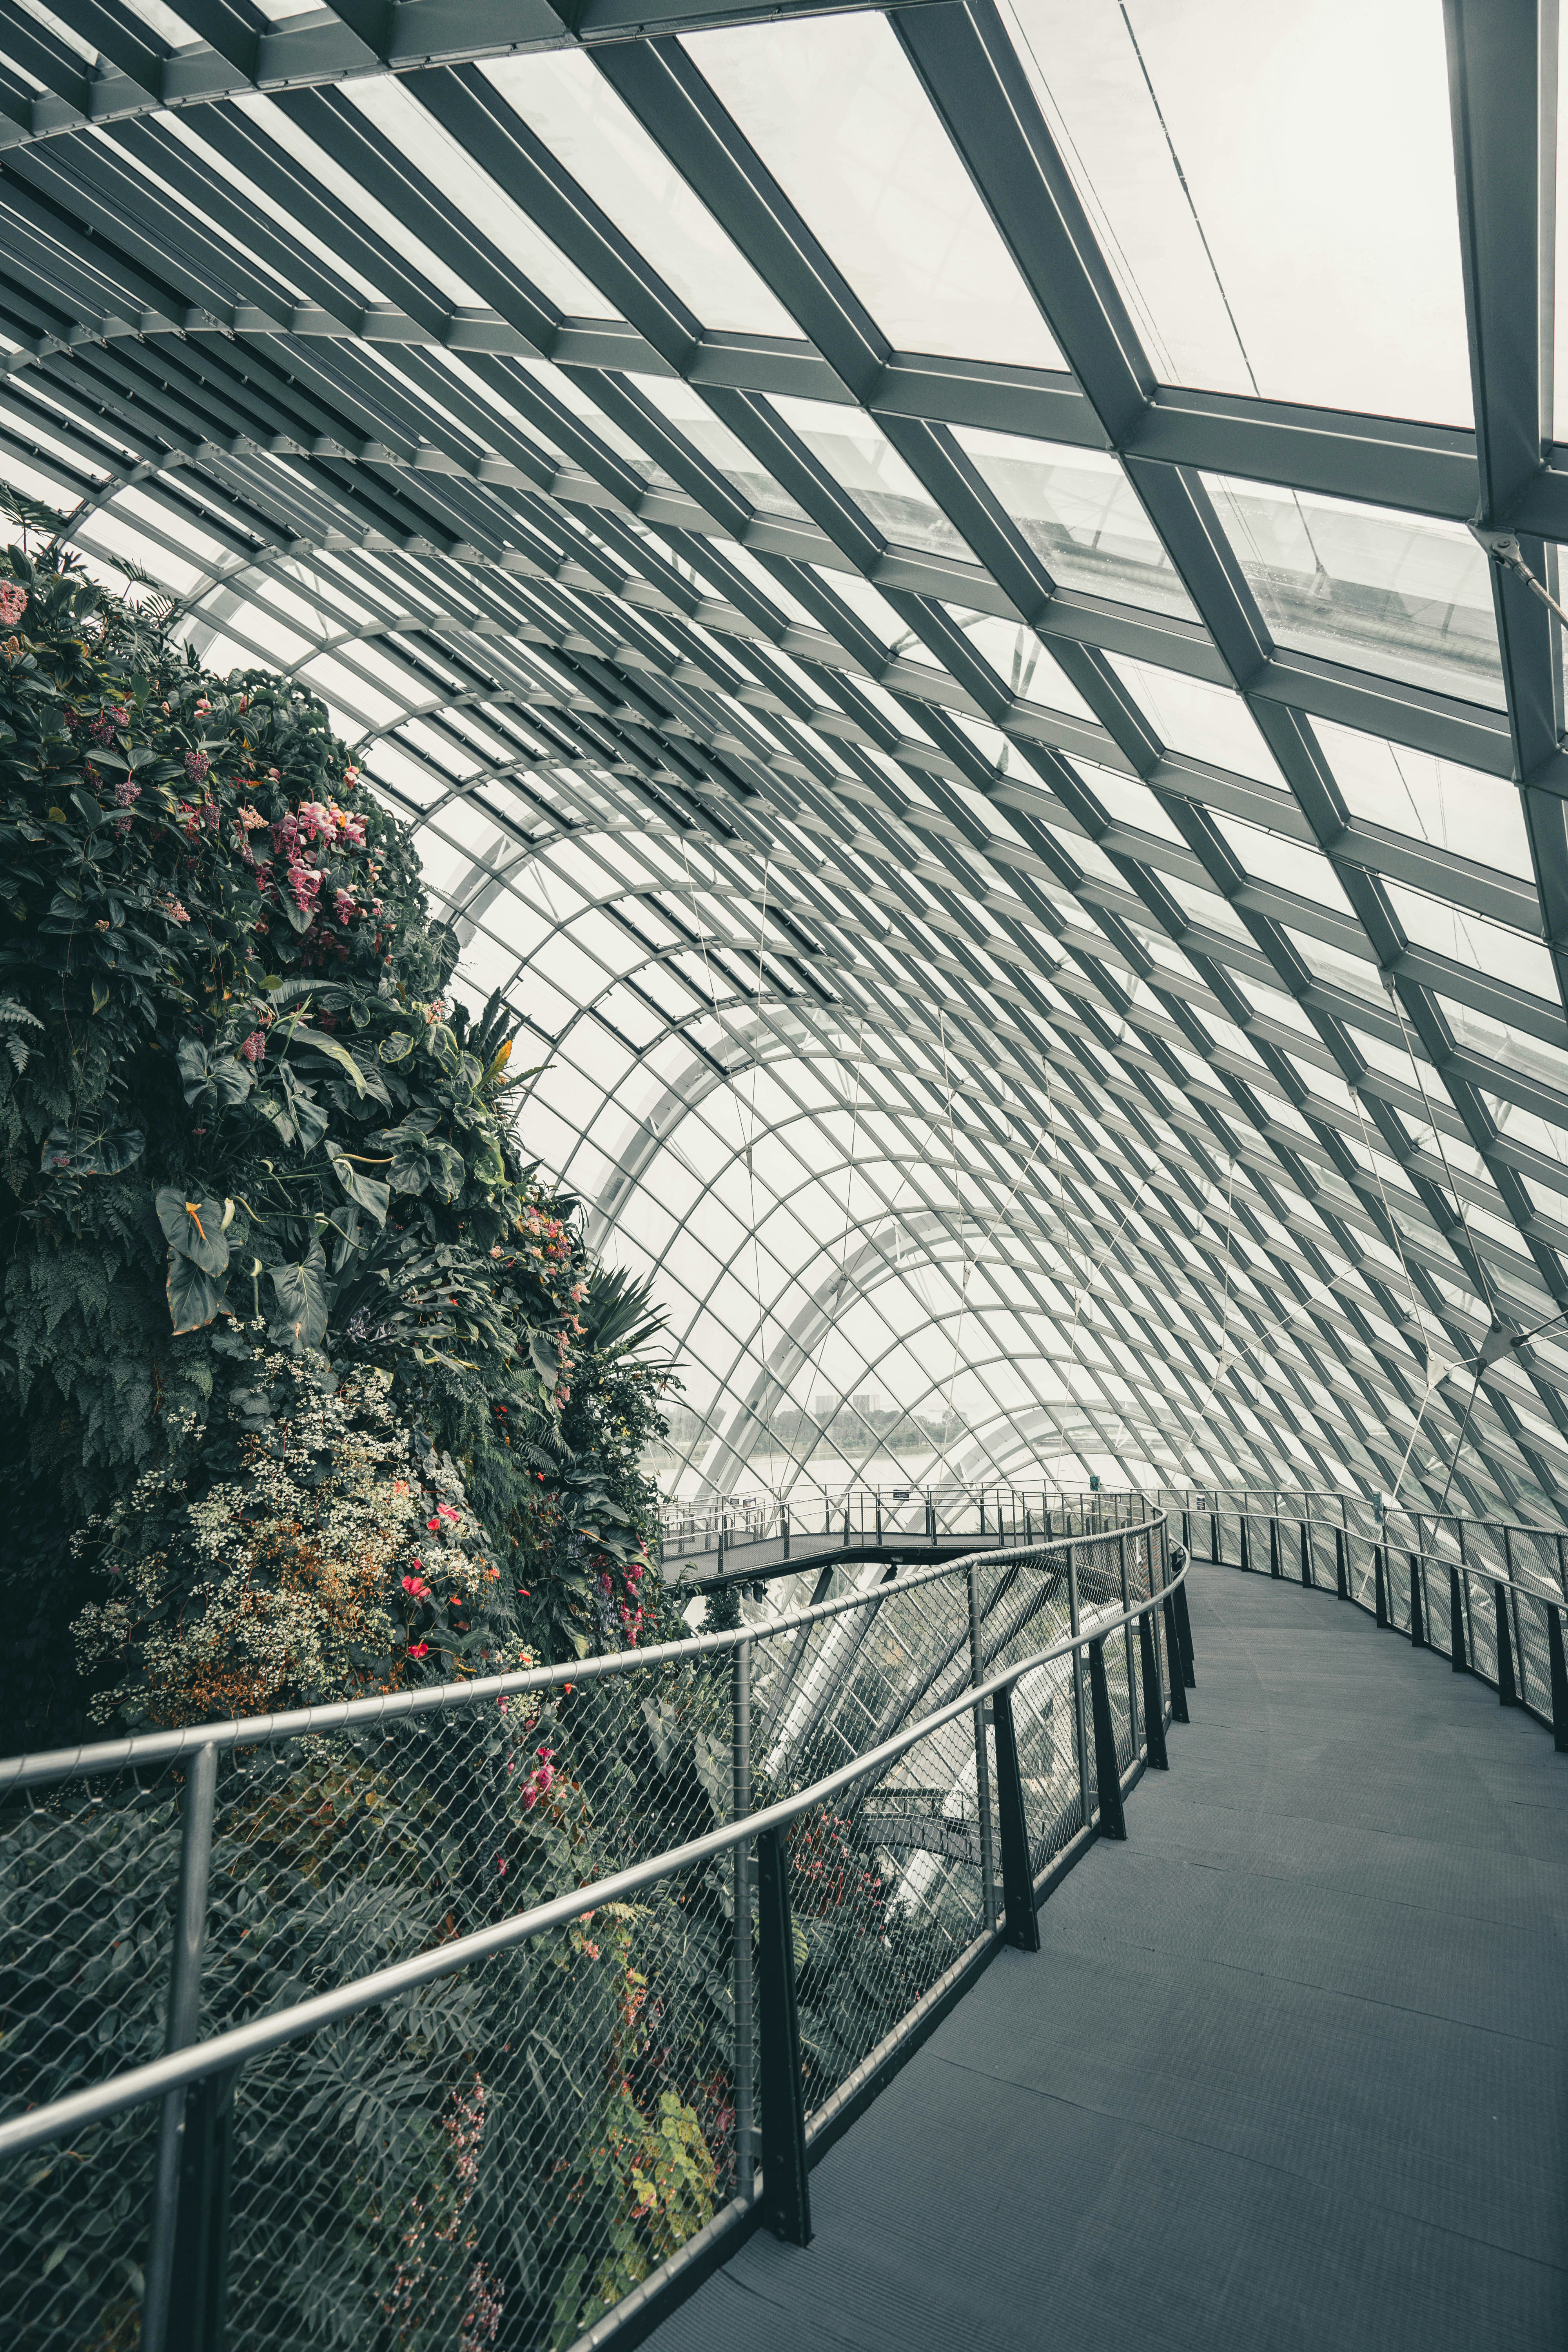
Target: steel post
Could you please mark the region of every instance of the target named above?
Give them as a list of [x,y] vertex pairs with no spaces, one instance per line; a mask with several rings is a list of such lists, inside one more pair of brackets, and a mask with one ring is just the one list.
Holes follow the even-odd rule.
[[[984,1914],[987,1930],[994,1929],[997,1920],[996,1889],[989,1752],[986,1732],[986,1711],[984,1700],[976,1704],[973,1713],[976,1767],[976,1793],[981,1844]],[[972,1685],[978,1686],[984,1681],[977,1568],[972,1564],[967,1573]]]
[[1450,1654],[1452,1670],[1456,1673],[1466,1671],[1466,1654],[1463,1602],[1461,1593],[1460,1573],[1458,1568],[1449,1566]]
[[1562,1609],[1555,1603],[1547,1603],[1548,1642],[1552,1694],[1552,1728],[1555,1752],[1568,1753],[1568,1663],[1565,1659]]
[[1114,1722],[1110,1700],[1103,1637],[1089,1643],[1089,1667],[1092,1706],[1100,1834],[1104,1838],[1124,1842],[1126,1831]]
[[[187,2047],[196,2039],[200,2013],[202,1961],[205,1932],[217,1764],[216,1745],[198,1748],[187,1772],[183,1808],[182,1840],[164,2045],[166,2054]],[[178,2221],[188,2093],[179,2088],[164,2096],[162,2109],[143,2295],[142,2352],[166,2352]]]
[[1002,1853],[1002,1887],[1005,1910],[1004,1938],[1008,1944],[1025,1951],[1037,1951],[1040,1947],[1027,1821],[1012,1709],[1012,1686],[995,1693],[992,1706],[997,1771],[998,1814]]
[[[1090,1824],[1093,1808],[1089,1790],[1087,1730],[1081,1647],[1075,1642],[1072,1656],[1076,1746],[1079,1770],[1082,1825],[1086,1828]],[[1075,1546],[1068,1546],[1067,1553],[1069,1603],[1069,1630],[1076,1638],[1079,1629],[1080,1614]]]
[[1179,1639],[1183,1678],[1186,1687],[1195,1687],[1195,1664],[1185,1584],[1178,1583],[1173,1590],[1173,1597]]
[[1426,1646],[1425,1618],[1422,1592],[1423,1568],[1419,1553],[1408,1554],[1410,1580],[1410,1638],[1413,1648]]
[[1493,1583],[1499,1699],[1500,1706],[1510,1706],[1519,1705],[1513,1663],[1513,1646],[1510,1635],[1507,1587]]
[[[732,1858],[733,1927],[734,2091],[736,2193],[752,2194],[755,2170],[754,2125],[753,1959],[751,1889],[752,1879],[749,1841],[736,1845]],[[739,1820],[751,1811],[751,1640],[742,1640],[732,1654],[732,1818]]]
[[1145,1610],[1138,1619],[1141,1670],[1142,1677],[1144,1736],[1149,1765],[1152,1769],[1169,1769],[1163,1716],[1163,1697],[1158,1668],[1158,1651],[1152,1610]]
[[805,2131],[805,2103],[789,1890],[786,1836],[784,1829],[773,1829],[757,1838],[759,2042],[763,2208],[769,2225],[779,2239],[804,2247],[812,2236]]
[[165,2335],[166,2352],[224,2352],[232,2153],[233,2096],[238,2068],[198,2081],[188,2089],[182,2137],[177,2214]]

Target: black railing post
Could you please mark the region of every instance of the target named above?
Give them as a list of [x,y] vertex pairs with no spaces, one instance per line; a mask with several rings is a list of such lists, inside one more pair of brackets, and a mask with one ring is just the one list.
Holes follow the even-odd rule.
[[1547,1603],[1548,1641],[1552,1707],[1552,1727],[1556,1752],[1568,1754],[1568,1663],[1565,1659],[1562,1612],[1556,1603]]
[[1169,1769],[1163,1717],[1163,1699],[1159,1677],[1157,1644],[1153,1630],[1152,1611],[1144,1610],[1138,1619],[1141,1674],[1142,1685],[1145,1743],[1151,1769]]
[[1279,1517],[1275,1516],[1269,1521],[1269,1571],[1272,1578],[1279,1579],[1282,1578],[1281,1535]]
[[[217,1770],[217,1748],[210,1745],[201,1748],[188,1765],[183,1807],[181,1857],[176,1896],[164,2047],[167,2053],[185,2048],[197,2040]],[[180,2088],[166,2094],[162,2104],[142,2299],[141,2340],[147,2352],[166,2352],[177,2263],[181,2260],[180,2241],[184,2196],[184,2150],[197,2092]]]
[[1210,1559],[1215,1564],[1223,1564],[1222,1533],[1220,1515],[1217,1510],[1210,1513],[1211,1535],[1211,1547]]
[[1350,1598],[1346,1534],[1342,1528],[1334,1528],[1336,1589],[1338,1596],[1342,1600]]
[[991,1705],[997,1777],[997,1801],[1005,1916],[1002,1931],[1005,1942],[1030,1953],[1040,1949],[1026,1814],[1012,1710],[1012,1690],[1011,1685],[996,1692]]
[[791,1556],[791,1530],[787,1507],[781,1507],[781,1523],[783,1544],[783,1559],[787,1561]]
[[1244,1511],[1240,1522],[1240,1567],[1250,1573],[1253,1566],[1249,1527],[1247,1518]]
[[1181,1513],[1182,1531],[1182,1541],[1190,1557],[1192,1548],[1191,1516],[1189,1509],[1184,1508]]
[[1388,1628],[1390,1616],[1384,1573],[1385,1554],[1384,1545],[1373,1545],[1375,1623],[1381,1629]]
[[238,2068],[199,2080],[185,2094],[178,2203],[164,2342],[168,2352],[224,2352],[226,2293],[229,2228],[233,2093]]
[[1413,1647],[1418,1648],[1426,1645],[1422,1592],[1422,1570],[1420,1554],[1409,1554],[1411,1642]]
[[1089,1659],[1100,1836],[1114,1840],[1125,1840],[1126,1831],[1114,1722],[1110,1701],[1103,1636],[1089,1642]]
[[1499,1698],[1500,1706],[1512,1706],[1520,1704],[1515,1678],[1508,1608],[1508,1594],[1506,1587],[1500,1583],[1493,1585],[1495,1609]]
[[1452,1669],[1456,1674],[1466,1671],[1465,1633],[1463,1606],[1459,1570],[1450,1565],[1449,1571],[1450,1635],[1450,1654]]
[[757,1979],[763,2210],[769,2225],[779,2239],[804,2247],[812,2238],[805,2133],[805,2108],[785,1837],[782,1829],[764,1832],[756,1841],[759,1931]]
[[[1311,1554],[1310,1517],[1303,1517],[1300,1530],[1300,1583],[1309,1589],[1314,1586]],[[1310,1505],[1309,1500],[1306,1508],[1310,1514]]]
[[1180,1647],[1180,1657],[1184,1682],[1187,1687],[1195,1687],[1195,1665],[1185,1585],[1178,1582],[1173,1593]]

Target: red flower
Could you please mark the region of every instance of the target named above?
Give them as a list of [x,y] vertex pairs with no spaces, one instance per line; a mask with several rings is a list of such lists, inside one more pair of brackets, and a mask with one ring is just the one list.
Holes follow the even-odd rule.
[[420,1643],[408,1647],[407,1654],[410,1657],[416,1660],[424,1658],[428,1653],[428,1643]]
[[403,1589],[417,1601],[430,1597],[431,1588],[420,1577],[414,1575],[405,1575],[402,1580]]

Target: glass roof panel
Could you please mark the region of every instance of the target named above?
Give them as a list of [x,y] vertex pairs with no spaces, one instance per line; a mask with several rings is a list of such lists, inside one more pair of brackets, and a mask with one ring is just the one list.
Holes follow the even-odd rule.
[[[342,94],[500,250],[557,308],[569,316],[613,318],[618,314],[590,279],[491,179],[441,124],[390,75],[374,75],[345,82]],[[254,100],[256,118],[279,144],[309,162],[313,174],[338,192],[353,215],[374,225],[391,245],[428,269],[434,257],[418,247],[406,228],[289,121],[280,109]],[[464,289],[456,299],[474,306],[478,296]],[[434,280],[462,288],[447,270]]]
[[1522,804],[1516,784],[1317,717],[1312,724],[1351,814],[1450,850],[1467,859],[1529,879],[1532,869]]
[[1488,558],[1463,524],[1258,484],[1205,476],[1207,488],[1269,630],[1279,646],[1497,707],[1504,703]]
[[[1564,820],[1541,727],[1557,685],[1543,632],[1513,631],[1505,681],[1485,556],[1459,522],[1465,446],[1416,422],[1396,426],[1397,507],[1328,496],[1377,446],[1301,404],[1339,399],[1463,418],[1462,404],[1420,388],[1467,381],[1438,281],[1457,192],[1432,102],[1433,0],[1380,151],[1344,153],[1415,0],[1304,0],[1300,20],[1342,43],[1280,98],[1298,21],[1277,12],[1220,58],[1193,162],[1194,89],[1234,2],[1016,0],[1050,86],[1044,101],[1145,346],[1138,372],[1224,390],[1131,418],[1110,394],[1062,268],[1072,380],[1022,375],[1043,331],[984,209],[995,166],[984,141],[963,165],[903,60],[916,26],[868,14],[693,36],[689,47],[754,136],[890,341],[947,355],[887,372],[861,406],[583,55],[519,56],[486,70],[704,328],[657,350],[593,292],[594,242],[531,221],[392,76],[347,77],[348,101],[428,184],[377,180],[380,205],[263,95],[236,100],[279,147],[243,158],[263,223],[255,268],[232,224],[253,196],[224,166],[236,117],[196,100],[137,148],[203,244],[227,333],[148,340],[106,320],[62,256],[58,286],[0,295],[0,473],[58,508],[90,561],[144,568],[190,601],[183,628],[216,665],[272,659],[328,691],[375,791],[414,822],[435,904],[456,920],[468,995],[501,986],[528,1036],[525,1149],[583,1194],[594,1245],[653,1273],[690,1376],[663,1463],[682,1486],[949,1472],[1193,1473],[1394,1481],[1549,1502],[1567,1475],[1568,1348],[1510,1365],[1506,1419],[1429,1400],[1423,1450],[1400,1462],[1427,1360],[1412,1314],[1461,1362],[1493,1308],[1431,1201],[1455,1179],[1506,1311],[1544,1316],[1568,1279],[1530,1210],[1567,1216],[1568,1030],[1529,842],[1549,884]],[[1161,466],[1207,486],[1279,654],[1265,676]],[[526,340],[462,276],[474,230],[569,322]],[[346,298],[285,341],[246,322],[259,283],[321,291]],[[102,277],[141,283],[141,228],[100,204],[88,223]],[[132,136],[51,127],[57,205],[69,213],[73,142]],[[1258,193],[1247,175],[1314,141],[1315,168]],[[744,504],[671,494],[700,466],[722,473]],[[1505,685],[1534,765],[1513,782]],[[1134,73],[1133,34],[1166,110],[1167,140]],[[1378,1424],[1406,1347],[1405,1420]],[[77,338],[39,343],[43,294]],[[799,468],[766,453],[770,401]],[[1354,205],[1377,252],[1344,254]]]
[[684,47],[895,349],[1060,369],[1061,354],[886,21],[870,12],[683,36]]
[[772,403],[783,418],[889,542],[973,561],[971,551],[910,467],[863,410],[776,394]]
[[960,426],[955,436],[1059,585],[1194,620],[1197,613],[1120,463],[1103,451],[1047,444],[1008,434]]
[[791,338],[800,331],[707,208],[583,51],[560,50],[486,60],[479,68],[624,234],[633,240],[696,317],[710,327]]
[[1472,414],[1441,10],[1428,0],[1295,0],[1289,9],[1263,11],[1246,0],[1003,0],[1003,13],[1135,322],[1163,381],[1319,405],[1468,425]]

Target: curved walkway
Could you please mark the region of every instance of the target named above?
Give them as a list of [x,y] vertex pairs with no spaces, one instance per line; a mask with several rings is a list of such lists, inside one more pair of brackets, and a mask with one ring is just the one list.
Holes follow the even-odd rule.
[[1568,1764],[1539,1726],[1330,1595],[1222,1568],[1196,1568],[1190,1581],[1198,1681],[1190,1728],[1172,1727],[1170,1774],[1147,1774],[1127,1803],[1128,1843],[1095,1845],[1041,1912],[1042,1953],[1005,1952],[811,2179],[816,2239],[804,2252],[758,2233],[649,2338],[658,2352],[1562,2352],[1568,2344]]

